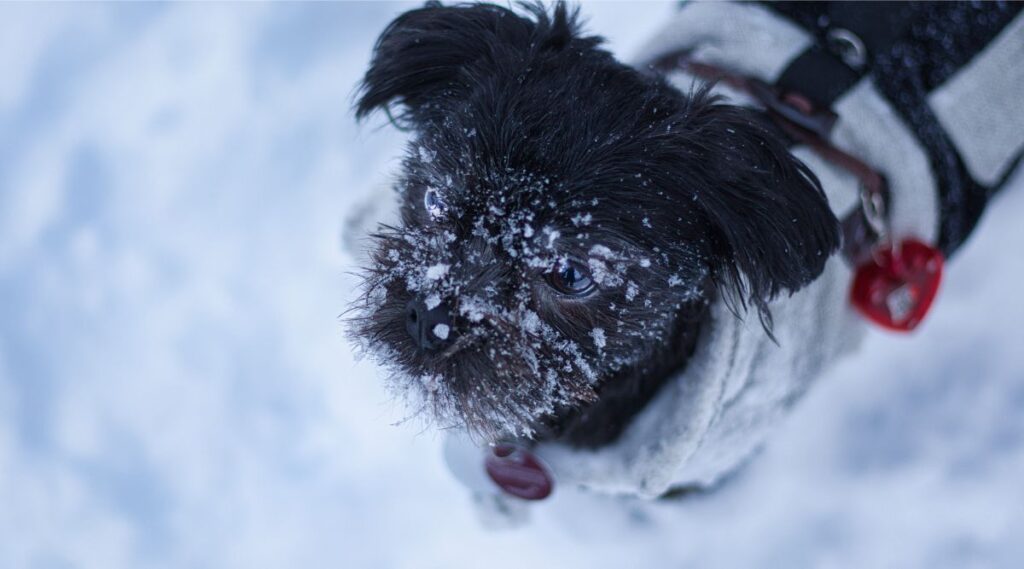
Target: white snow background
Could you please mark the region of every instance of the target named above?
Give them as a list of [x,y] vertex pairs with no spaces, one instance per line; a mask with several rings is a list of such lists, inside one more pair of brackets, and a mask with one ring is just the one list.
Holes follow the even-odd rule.
[[[439,436],[403,419],[403,410],[389,401],[370,362],[355,362],[338,318],[353,293],[352,261],[340,247],[340,230],[352,204],[396,168],[403,137],[376,120],[359,127],[350,114],[351,97],[379,30],[408,4],[22,4],[0,3],[0,568],[383,568],[642,567],[1020,567],[1024,561],[1024,258],[1024,179],[1020,175],[994,203],[975,235],[953,262],[936,308],[920,332],[908,338],[873,332],[860,353],[823,378],[752,466],[717,494],[676,503],[637,504],[562,488],[536,508],[527,527],[498,534],[479,527],[467,495],[442,464]],[[670,4],[585,4],[591,30],[608,36],[616,53],[627,56],[669,15]]]

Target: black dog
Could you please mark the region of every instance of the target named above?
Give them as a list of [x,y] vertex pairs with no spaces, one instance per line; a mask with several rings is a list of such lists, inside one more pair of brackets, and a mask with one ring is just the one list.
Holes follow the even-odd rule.
[[[777,5],[688,3],[649,47],[645,62],[671,78],[621,64],[600,48],[600,38],[581,35],[576,16],[564,6],[525,6],[525,16],[490,4],[428,5],[399,16],[381,35],[362,86],[358,116],[380,109],[414,133],[398,184],[402,222],[379,231],[353,322],[354,337],[390,371],[397,391],[409,395],[430,417],[488,440],[516,437],[548,442],[535,448],[564,481],[652,497],[682,485],[710,486],[741,463],[765,440],[766,432],[831,362],[854,348],[866,327],[850,304],[881,325],[902,330],[916,326],[937,290],[942,261],[966,239],[990,197],[1019,163],[1024,140],[1017,75],[1006,72],[1024,35],[1019,5],[807,3]],[[699,80],[714,80],[745,106],[729,105]],[[958,34],[942,36],[935,25],[959,21]],[[987,108],[1003,108],[1000,121],[987,121]]]
[[530,8],[532,19],[492,5],[446,7],[431,4],[398,17],[381,36],[357,106],[360,117],[397,101],[404,107],[400,120],[414,131],[398,190],[402,196],[402,224],[381,231],[354,328],[368,350],[393,371],[402,389],[420,393],[424,407],[446,424],[463,425],[482,435],[565,435],[579,444],[597,445],[614,439],[630,416],[646,402],[664,379],[686,365],[710,297],[720,294],[757,308],[768,331],[772,320],[766,303],[778,294],[795,291],[816,277],[838,244],[838,227],[815,177],[749,109],[723,104],[704,89],[688,94],[622,64],[599,48],[600,39],[580,36],[575,16],[559,3],[550,16],[540,7]]

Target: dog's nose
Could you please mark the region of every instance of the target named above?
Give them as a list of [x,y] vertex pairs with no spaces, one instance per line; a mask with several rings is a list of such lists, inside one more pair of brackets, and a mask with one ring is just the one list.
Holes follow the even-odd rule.
[[449,309],[443,303],[430,308],[421,300],[412,300],[406,307],[406,330],[421,349],[428,350],[435,350],[448,343],[453,334]]

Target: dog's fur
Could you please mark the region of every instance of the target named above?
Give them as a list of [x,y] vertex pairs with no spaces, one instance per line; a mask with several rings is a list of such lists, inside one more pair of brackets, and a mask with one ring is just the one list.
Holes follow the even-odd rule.
[[[379,231],[365,278],[365,294],[354,307],[353,332],[361,344],[389,369],[400,392],[415,395],[425,411],[446,426],[458,426],[484,437],[514,436],[559,437],[576,445],[595,446],[614,440],[633,414],[650,399],[665,379],[684,367],[705,321],[706,306],[717,294],[730,300],[739,315],[751,307],[771,334],[770,299],[796,291],[818,276],[839,242],[838,224],[814,175],[752,111],[722,103],[703,89],[688,94],[620,63],[600,47],[600,38],[581,35],[576,15],[565,7],[524,6],[524,15],[487,3],[443,7],[434,3],[398,16],[380,36],[356,106],[360,118],[382,108],[414,133],[396,186],[401,198],[401,223]],[[440,350],[422,350],[406,330],[407,305],[418,300],[450,311],[452,335]],[[552,286],[553,274],[572,262],[597,288],[583,297],[564,294]]]

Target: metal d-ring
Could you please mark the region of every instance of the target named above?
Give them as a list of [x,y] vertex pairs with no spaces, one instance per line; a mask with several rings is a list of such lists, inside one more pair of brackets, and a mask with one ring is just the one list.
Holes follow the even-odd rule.
[[881,193],[869,191],[865,184],[860,184],[860,193],[861,207],[865,218],[869,226],[875,233],[878,237],[879,242],[884,241],[888,236],[888,216],[884,197]]
[[861,39],[855,33],[843,28],[832,28],[827,33],[828,44],[832,51],[838,55],[843,62],[850,67],[856,70],[862,69],[867,62],[867,48]]

